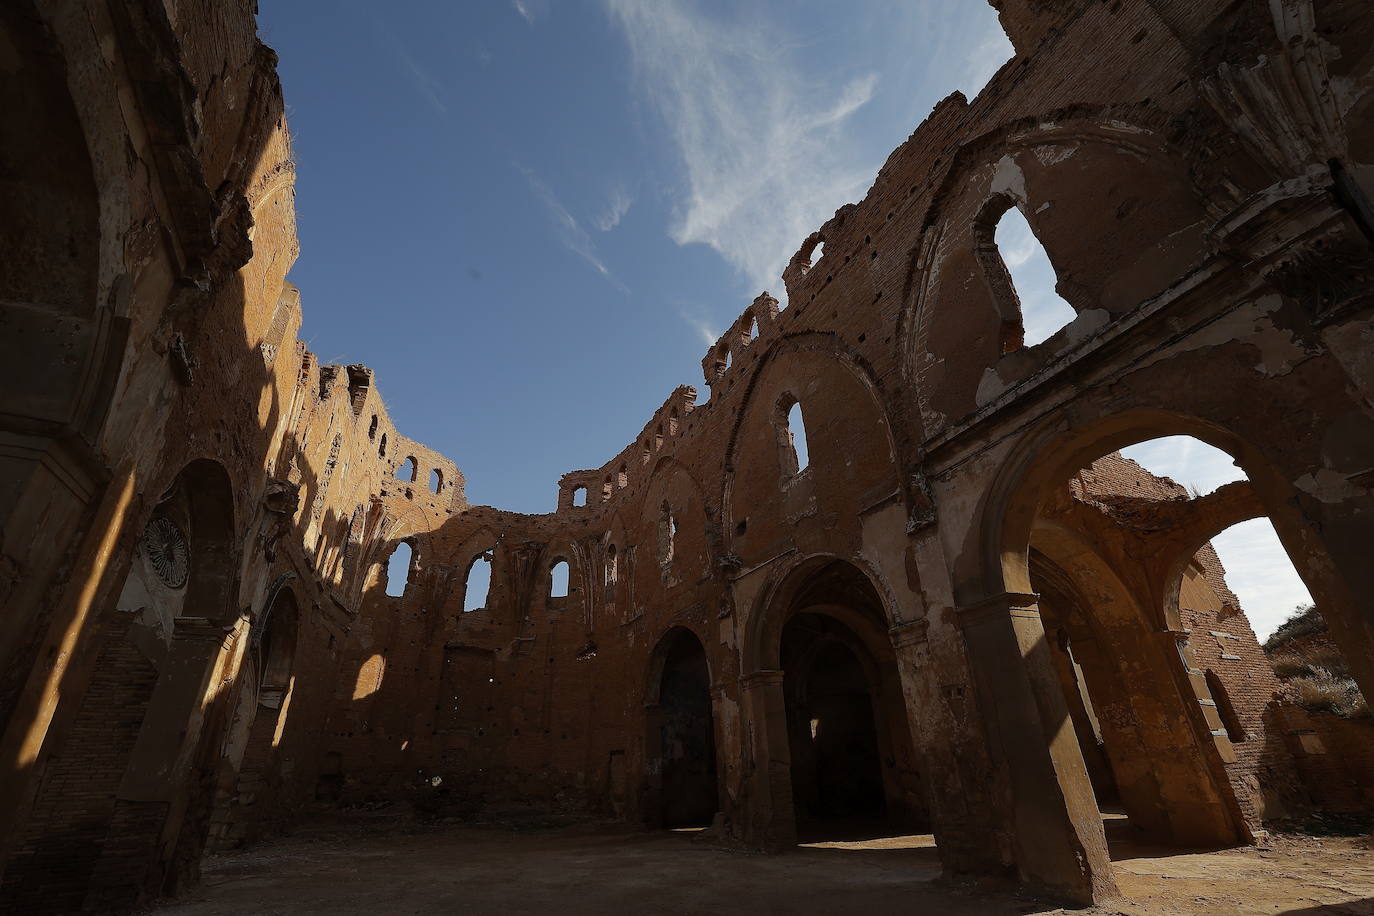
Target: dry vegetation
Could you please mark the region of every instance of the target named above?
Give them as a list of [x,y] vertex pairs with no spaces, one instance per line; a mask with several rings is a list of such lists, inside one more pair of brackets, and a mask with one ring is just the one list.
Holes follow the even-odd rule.
[[1296,607],[1294,614],[1263,645],[1278,677],[1282,680],[1291,700],[1309,709],[1328,711],[1345,718],[1367,717],[1371,715],[1369,707],[1348,669],[1342,656],[1327,634],[1327,624],[1314,605]]

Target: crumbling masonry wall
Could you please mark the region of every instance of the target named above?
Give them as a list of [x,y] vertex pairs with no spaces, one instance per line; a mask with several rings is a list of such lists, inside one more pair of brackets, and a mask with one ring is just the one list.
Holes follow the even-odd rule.
[[[1270,517],[1367,695],[1374,691],[1371,543],[1374,539],[1374,327],[1371,316],[1374,67],[1369,16],[1355,0],[994,2],[1017,51],[975,99],[950,95],[887,160],[869,192],[807,237],[783,275],[785,300],[761,294],[702,359],[709,400],[681,385],[617,456],[558,480],[556,512],[530,517],[466,504],[460,470],[395,429],[365,366],[321,366],[299,341],[301,296],[284,278],[296,254],[290,147],[272,53],[256,39],[252,3],[19,2],[3,7],[0,336],[10,374],[0,397],[0,900],[24,912],[123,911],[194,881],[203,852],[251,840],[314,805],[397,798],[446,814],[536,807],[660,824],[664,815],[664,671],[677,647],[700,644],[708,669],[719,831],[755,848],[787,847],[808,824],[794,797],[813,763],[793,754],[821,658],[847,652],[872,707],[877,786],[889,815],[934,834],[947,872],[1000,873],[1072,901],[1099,900],[1114,889],[1097,797],[1115,791],[1134,825],[1158,842],[1189,845],[1251,842],[1266,818],[1305,810],[1300,730],[1268,708],[1275,684],[1207,542],[1241,519]],[[1026,215],[1077,317],[1046,341],[1027,348],[1019,302],[994,241],[996,222],[1013,206]],[[1249,479],[1196,498],[1115,456],[1123,446],[1162,435],[1191,435],[1232,454]],[[471,567],[491,560],[491,590],[478,609],[464,610]],[[787,416],[800,403],[810,463],[800,468]],[[405,583],[387,581],[386,562],[402,542],[413,552]],[[569,595],[550,595],[549,569],[570,566]]]

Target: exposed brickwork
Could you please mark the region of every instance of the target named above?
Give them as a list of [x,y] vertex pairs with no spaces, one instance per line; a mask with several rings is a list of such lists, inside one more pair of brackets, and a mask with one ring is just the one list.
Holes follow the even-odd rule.
[[1317,807],[1326,811],[1367,815],[1374,803],[1374,723],[1367,719],[1345,719],[1331,713],[1283,703],[1274,709],[1273,723],[1283,729],[1304,784]]
[[[606,464],[562,477],[554,513],[526,516],[467,504],[458,468],[395,429],[366,366],[322,366],[299,340],[301,296],[284,278],[296,254],[291,150],[272,53],[257,40],[251,3],[17,3],[0,12],[6,57],[0,89],[19,123],[0,181],[0,341],[13,342],[0,395],[0,755],[0,888],[27,911],[120,910],[191,883],[205,845],[255,837],[309,805],[396,798],[445,813],[521,809],[591,812],[652,824],[715,806],[714,834],[757,848],[790,846],[816,813],[880,785],[885,814],[934,831],[946,871],[1011,874],[1040,891],[1085,903],[1114,888],[1093,781],[1118,793],[1133,824],[1159,842],[1201,846],[1252,841],[1264,818],[1306,803],[1295,778],[1360,781],[1283,743],[1292,710],[1265,711],[1276,685],[1207,541],[1234,522],[1266,514],[1276,525],[1367,694],[1374,689],[1373,565],[1371,286],[1371,21],[1360,3],[997,2],[1017,52],[974,100],[951,94],[888,159],[868,193],[805,238],[782,278],[786,302],[759,295],[701,361],[708,400],[684,384]],[[1045,247],[1076,319],[1042,343],[1026,347],[1019,303],[993,239],[998,218],[1018,206]],[[1196,498],[1114,455],[1128,443],[1191,434],[1233,454],[1250,479]],[[715,751],[716,795],[668,812],[683,746],[708,747]],[[835,696],[873,713],[848,769],[825,757]],[[491,592],[480,610],[463,610],[469,568],[483,554],[492,558]],[[402,595],[387,596],[385,563],[402,541],[415,552]],[[811,462],[799,470],[786,416],[801,404]],[[549,569],[570,564],[569,595],[549,597]]]
[[[117,908],[136,900],[138,888],[121,875],[108,873],[107,863],[121,859],[125,868],[141,869],[150,851],[138,842],[141,835],[127,831],[131,806],[119,799],[119,786],[142,725],[158,674],[147,658],[125,638],[131,620],[112,620],[101,635],[104,646],[64,753],[47,760],[39,794],[26,828],[24,840],[16,849],[6,869],[0,892],[16,912],[75,912],[81,910],[89,888],[98,887],[102,896]],[[133,857],[120,856],[130,837],[134,839]],[[114,879],[115,887],[100,881]]]

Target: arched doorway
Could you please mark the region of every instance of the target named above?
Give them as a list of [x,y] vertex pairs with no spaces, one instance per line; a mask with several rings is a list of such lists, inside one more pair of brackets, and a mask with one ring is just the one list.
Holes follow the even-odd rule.
[[226,766],[218,790],[221,796],[211,833],[215,845],[224,849],[244,842],[261,826],[265,804],[279,787],[279,764],[276,758],[290,703],[299,614],[296,596],[290,588],[280,585],[259,625],[240,675],[240,694],[224,752]]
[[818,613],[801,613],[792,617],[783,629],[781,653],[783,665],[793,797],[799,838],[879,828],[887,809],[883,778],[883,754],[875,712],[870,659],[852,631],[837,619]]
[[[1265,815],[1278,815],[1294,793],[1291,765],[1282,747],[1245,738],[1250,729],[1228,728],[1221,712],[1238,713],[1224,689],[1219,699],[1214,686],[1228,678],[1245,687],[1240,717],[1257,726],[1276,684],[1258,683],[1269,675],[1253,632],[1231,592],[1209,540],[1240,520],[1290,513],[1278,496],[1282,484],[1264,458],[1235,435],[1191,418],[1141,411],[1045,437],[1017,458],[1024,466],[1001,522],[995,575],[1014,614],[1023,618],[1022,643],[1043,646],[1027,655],[1032,681],[1061,688],[1062,698],[1036,695],[1054,719],[1041,723],[1048,733],[1066,719],[1070,723],[1097,801],[1107,811],[1117,804],[1133,831],[1107,831],[1107,839],[1132,837],[1178,846],[1226,846],[1250,841]],[[1169,436],[1195,460],[1211,452],[1232,475],[1208,482],[1161,477],[1130,458],[1143,443],[1166,441]],[[1082,796],[1068,762],[1058,768],[1066,796]],[[1304,543],[1301,526],[1291,526],[1285,544]],[[1308,568],[1321,545],[1308,539]],[[1030,632],[1031,620],[1042,628],[1043,637]],[[993,485],[993,504],[1004,498]]]
[[709,665],[701,640],[689,629],[678,627],[663,637],[652,658],[650,699],[646,706],[646,758],[647,788],[644,813],[647,823],[666,828],[709,826],[719,808],[715,734]]
[[930,824],[925,792],[883,604],[868,575],[853,563],[818,555],[798,563],[771,592],[752,623],[745,663],[759,673],[746,678],[751,715],[762,717],[750,729],[766,743],[754,750],[768,774],[769,808],[750,814],[768,819],[758,829],[768,845],[866,838],[928,832]]

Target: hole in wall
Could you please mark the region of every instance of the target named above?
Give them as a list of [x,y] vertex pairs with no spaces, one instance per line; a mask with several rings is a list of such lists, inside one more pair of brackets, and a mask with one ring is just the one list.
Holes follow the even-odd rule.
[[409,543],[402,541],[396,545],[388,561],[386,570],[387,578],[385,594],[392,597],[399,597],[403,596],[408,583],[413,557],[413,549]]
[[494,548],[477,555],[469,566],[466,578],[463,611],[470,612],[485,609],[489,603],[493,554]]
[[569,590],[569,566],[566,560],[558,560],[550,567],[549,586],[549,597],[556,598],[567,597]]
[[1047,254],[1020,209],[1013,206],[1002,215],[996,226],[994,239],[1019,301],[1024,331],[1023,345],[1029,347],[1043,342],[1077,317],[1075,311],[1056,291],[1056,274]]

